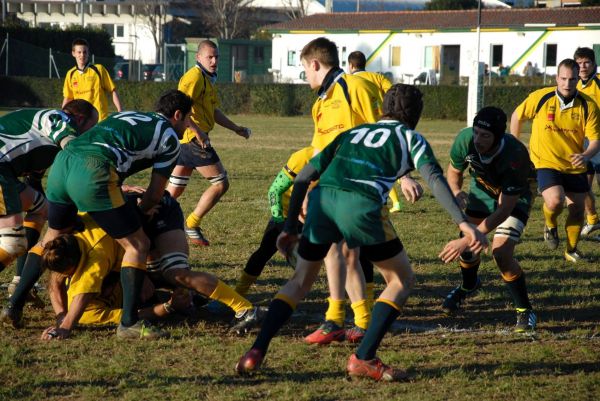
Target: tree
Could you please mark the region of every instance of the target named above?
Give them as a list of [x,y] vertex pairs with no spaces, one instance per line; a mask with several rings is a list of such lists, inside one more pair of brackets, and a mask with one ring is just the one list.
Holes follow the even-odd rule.
[[136,5],[140,11],[137,16],[142,20],[146,29],[150,32],[156,48],[156,59],[157,63],[160,59],[160,54],[163,44],[163,27],[166,22],[166,14],[167,0],[147,0],[142,4]]
[[600,0],[581,0],[581,6],[600,6]]
[[240,17],[242,17],[245,11],[252,2],[254,0],[212,0],[211,14],[215,22],[215,27],[219,38],[224,39],[229,39],[237,37],[241,31]]
[[478,0],[432,0],[425,4],[425,10],[459,10],[474,9],[478,8]]
[[302,18],[306,16],[308,11],[308,8],[312,0],[282,0],[282,3],[285,7],[286,13],[290,19],[295,19]]

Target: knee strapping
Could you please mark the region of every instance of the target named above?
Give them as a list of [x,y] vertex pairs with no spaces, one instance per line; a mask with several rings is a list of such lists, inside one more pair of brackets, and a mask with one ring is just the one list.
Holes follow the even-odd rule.
[[25,234],[25,229],[22,225],[18,227],[10,227],[0,228],[0,248],[4,250],[8,254],[12,257],[16,258],[24,254],[27,250],[27,240]]
[[479,264],[480,262],[480,255],[469,251],[468,251],[461,253],[459,262],[461,267],[467,269],[475,266]]
[[209,181],[212,185],[216,185],[223,182],[227,180],[228,176],[228,175],[226,171],[216,176],[210,177],[208,179]]
[[165,255],[159,260],[154,260],[148,261],[147,266],[148,272],[157,272],[164,273],[170,270],[175,269],[189,269],[188,259],[188,255],[184,253],[178,252],[174,252]]
[[190,178],[190,176],[179,176],[171,175],[169,179],[169,184],[170,184],[176,187],[184,188],[188,185]]

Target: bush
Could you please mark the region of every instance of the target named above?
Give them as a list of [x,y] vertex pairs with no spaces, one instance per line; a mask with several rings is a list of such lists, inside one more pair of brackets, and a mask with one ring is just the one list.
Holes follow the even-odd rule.
[[[227,114],[258,114],[283,116],[310,115],[312,106],[316,99],[316,94],[306,85],[280,84],[243,84],[228,83],[217,85],[222,111]],[[59,107],[62,101],[62,80],[30,77],[3,77],[0,81],[0,85],[3,89],[3,95],[0,99],[0,106],[11,107]],[[467,112],[467,86],[427,86],[423,85],[418,88],[423,92],[425,105],[422,117],[429,119],[442,119],[465,120]],[[154,107],[154,103],[163,92],[176,87],[176,82],[143,82],[115,81],[123,105],[126,110],[152,111]],[[501,108],[510,116],[518,104],[526,98],[528,94],[539,87],[525,86],[484,86],[484,105],[493,105]],[[109,100],[109,108],[114,107]]]

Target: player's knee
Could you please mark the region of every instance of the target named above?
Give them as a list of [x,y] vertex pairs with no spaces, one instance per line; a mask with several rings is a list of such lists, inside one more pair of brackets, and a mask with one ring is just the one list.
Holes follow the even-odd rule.
[[462,253],[461,253],[459,261],[461,268],[465,268],[465,269],[473,267],[479,264],[480,262],[480,255],[474,253],[470,251],[466,251]]
[[210,184],[220,189],[222,193],[226,192],[229,188],[228,174],[225,170],[223,173],[208,178]]
[[16,258],[24,254],[27,250],[27,240],[25,234],[25,229],[22,225],[18,227],[8,227],[0,228],[0,249],[4,251],[8,256],[11,260]]
[[173,187],[177,190],[183,191],[187,186],[189,182],[190,178],[190,176],[183,176],[171,175],[169,179],[169,185]]
[[506,269],[504,270],[501,269],[501,275],[504,281],[507,282],[512,282],[520,278],[522,274],[523,273],[521,268],[519,267],[521,266],[516,265],[515,267]]

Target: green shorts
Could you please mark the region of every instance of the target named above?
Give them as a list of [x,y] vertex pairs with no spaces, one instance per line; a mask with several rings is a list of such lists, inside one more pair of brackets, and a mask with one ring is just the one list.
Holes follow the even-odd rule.
[[[478,182],[471,178],[466,210],[466,214],[475,217],[485,218],[494,212],[498,207],[498,200],[491,196]],[[533,196],[531,191],[529,191],[520,197],[515,207],[510,215],[519,218],[523,223],[527,223],[533,201]]]
[[23,209],[20,198],[20,194],[27,186],[17,178],[9,165],[0,164],[0,216],[5,216],[17,214],[23,212]]
[[302,234],[312,243],[319,244],[336,243],[344,239],[350,248],[367,245],[373,245],[387,242],[398,237],[389,218],[389,213],[387,207],[376,201],[354,192],[318,186],[309,195],[309,205],[306,220]]
[[65,151],[60,151],[57,156],[51,168],[48,176],[46,193],[49,201],[66,205],[74,204],[79,211],[85,212],[104,211],[117,208],[125,204],[125,199],[120,187],[120,180],[115,168],[108,161],[92,156],[78,155]]

